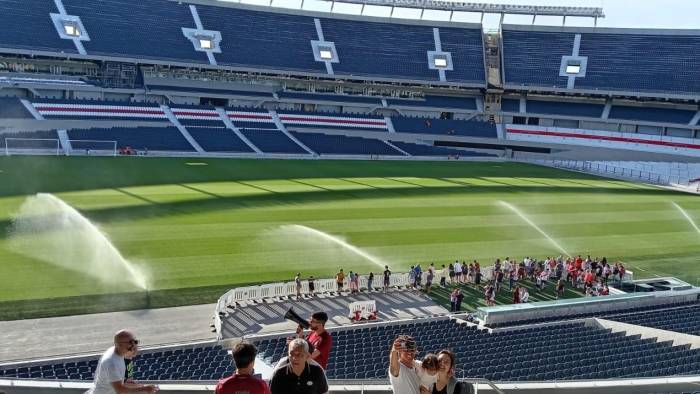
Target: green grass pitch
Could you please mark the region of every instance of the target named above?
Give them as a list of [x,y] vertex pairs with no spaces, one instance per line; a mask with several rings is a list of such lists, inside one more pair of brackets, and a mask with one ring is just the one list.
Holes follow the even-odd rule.
[[[298,223],[339,237],[386,262],[396,271],[403,271],[416,262],[444,264],[457,258],[490,264],[494,258],[559,255],[550,241],[497,201],[505,201],[517,207],[571,253],[620,259],[639,277],[673,275],[695,285],[700,277],[700,236],[671,203],[675,202],[700,222],[700,200],[694,196],[656,188],[541,167],[507,163],[372,161],[258,160],[119,157],[5,157],[0,159],[0,220],[4,229],[0,241],[0,319],[211,302],[234,285],[289,280],[296,274],[330,277],[339,267],[364,273],[381,271],[377,265],[349,251],[288,227]],[[152,275],[151,291],[146,295],[129,286],[104,286],[82,273],[61,268],[14,253],[7,247],[12,216],[27,196],[37,192],[54,193],[100,226],[127,259],[146,266]]]

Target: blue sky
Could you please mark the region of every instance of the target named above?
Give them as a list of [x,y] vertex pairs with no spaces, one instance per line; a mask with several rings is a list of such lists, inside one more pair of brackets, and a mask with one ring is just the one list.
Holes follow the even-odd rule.
[[[527,1],[519,0],[474,0],[475,2],[532,5],[555,5],[588,6],[603,7],[606,17],[599,20],[598,26],[613,27],[648,28],[700,29],[700,0],[694,0],[580,0],[576,1],[554,0],[531,0]],[[304,0],[305,4],[304,9],[328,11],[330,6],[329,2],[318,0]],[[567,26],[593,26],[592,19],[586,18],[567,18]],[[546,25],[562,25],[562,17],[538,17],[536,23]],[[529,24],[533,18],[524,16],[509,15],[504,22],[508,23]],[[298,8],[301,0],[272,0],[275,6]],[[346,5],[336,5],[335,11],[359,14],[359,5]],[[479,22],[480,15],[461,14],[454,19],[469,22]],[[496,28],[498,23],[498,15],[492,15],[485,18],[484,22],[487,28]],[[365,15],[387,16],[385,10],[366,7]],[[426,19],[443,20],[447,17],[446,13],[433,12],[426,15]],[[418,17],[418,10],[408,10],[400,14],[403,17]],[[268,5],[270,0],[242,0],[246,3]],[[240,0],[228,0],[236,3]]]

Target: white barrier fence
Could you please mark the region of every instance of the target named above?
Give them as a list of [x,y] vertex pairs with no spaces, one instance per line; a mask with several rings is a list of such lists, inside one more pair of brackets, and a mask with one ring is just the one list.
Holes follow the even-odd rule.
[[[287,282],[241,287],[230,290],[221,297],[217,305],[217,312],[225,312],[225,308],[236,303],[242,303],[253,300],[258,300],[267,298],[292,296],[296,295],[296,284],[292,281]],[[314,280],[315,293],[324,293],[338,290],[335,278]],[[401,288],[409,285],[409,273],[392,273],[390,280],[389,287]],[[374,278],[372,285],[373,289],[381,289],[383,286],[383,277],[382,273],[378,273]],[[483,281],[492,279],[493,267],[485,267],[481,269]],[[368,288],[369,275],[361,275],[359,281],[359,289]],[[308,280],[302,280],[301,294],[309,294]],[[433,283],[439,282],[440,275],[437,271]],[[344,284],[344,289],[348,289],[348,279],[347,275]],[[426,274],[424,271],[424,279]]]
[[522,160],[529,163],[589,173],[602,175],[607,177],[660,185],[688,187],[690,186],[691,181],[688,177],[684,177],[679,174],[666,173],[662,173],[635,168],[630,168],[606,162],[587,161],[575,160]]

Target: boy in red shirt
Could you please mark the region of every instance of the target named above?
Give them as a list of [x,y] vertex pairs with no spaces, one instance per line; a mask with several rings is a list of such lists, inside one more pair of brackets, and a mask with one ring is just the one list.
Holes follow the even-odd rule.
[[232,376],[223,379],[218,382],[215,390],[215,394],[235,394],[239,393],[256,394],[271,394],[270,390],[266,382],[259,378],[253,376],[254,363],[257,353],[257,349],[253,344],[242,342],[233,347],[233,357],[237,370]]

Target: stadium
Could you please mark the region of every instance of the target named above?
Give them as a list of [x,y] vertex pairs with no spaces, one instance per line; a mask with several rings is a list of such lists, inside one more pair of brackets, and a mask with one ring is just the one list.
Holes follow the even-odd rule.
[[[418,359],[447,350],[454,356],[451,369],[439,370],[434,394],[443,375],[458,382],[463,392],[518,393],[694,393],[700,390],[700,119],[700,30],[597,27],[605,11],[596,7],[555,7],[407,0],[305,0],[327,5],[326,11],[280,6],[273,1],[252,4],[214,0],[0,0],[0,220],[0,393],[83,393],[93,387],[100,358],[118,330],[129,329],[140,342],[126,378],[168,393],[214,392],[217,382],[237,372],[231,353],[243,342],[256,345],[255,376],[270,382],[288,355],[288,339],[315,313],[324,311],[333,345],[323,369],[331,394],[392,393],[393,343],[398,336],[410,336]],[[500,17],[497,30],[461,17],[465,14]],[[538,25],[537,17],[562,17],[562,26]],[[503,23],[507,15],[533,17],[530,24]],[[567,26],[567,18],[590,19],[594,27]],[[369,15],[365,9],[382,10],[384,16]],[[271,394],[303,392],[279,388]],[[439,12],[441,21],[423,17]]]

